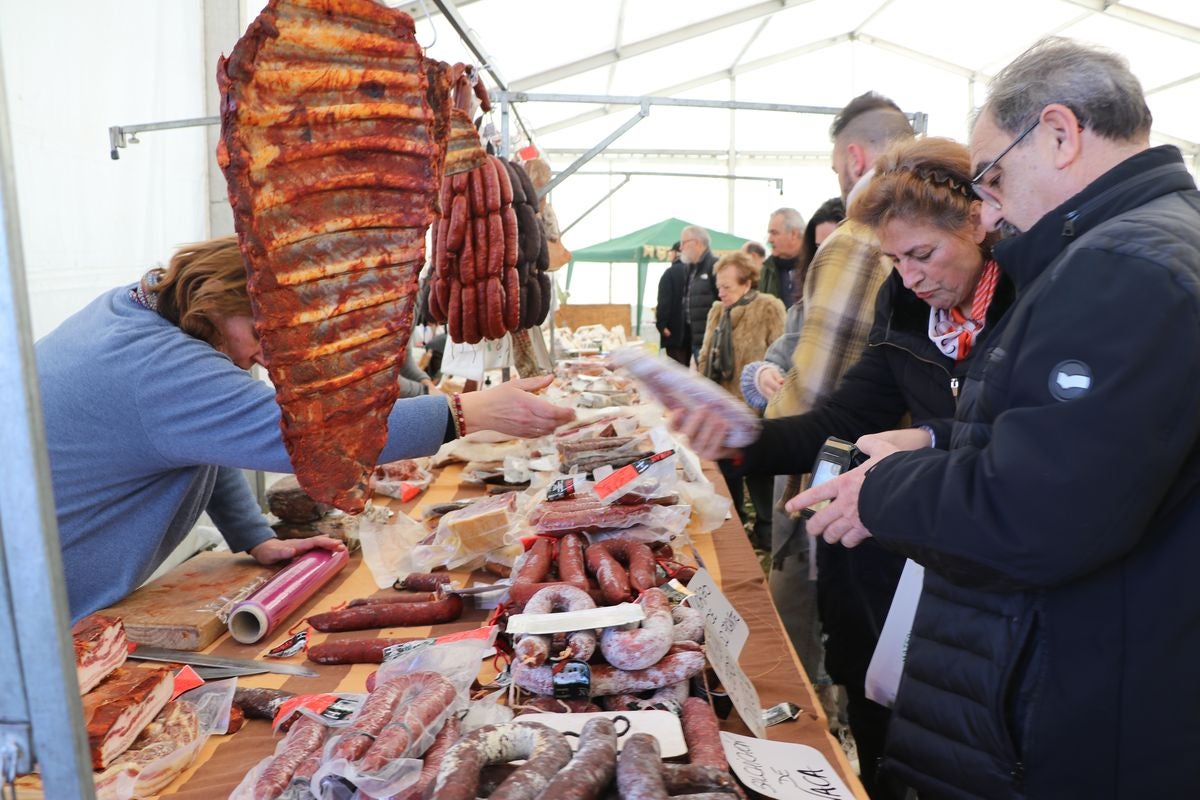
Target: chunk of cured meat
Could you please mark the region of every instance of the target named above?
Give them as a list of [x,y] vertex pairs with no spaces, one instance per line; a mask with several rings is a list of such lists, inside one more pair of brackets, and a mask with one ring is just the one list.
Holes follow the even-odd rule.
[[222,129],[217,158],[226,176],[240,245],[248,266],[248,287],[263,354],[280,405],[282,434],[301,487],[315,499],[350,512],[362,511],[368,494],[368,477],[387,439],[387,417],[398,396],[397,380],[410,333],[426,231],[434,215],[449,129],[449,106],[442,64],[424,59],[410,16],[367,0],[272,0],[218,67]]
[[118,668],[83,698],[83,714],[94,768],[103,769],[128,748],[143,729],[165,706],[173,693],[174,683],[172,671],[166,667],[142,668]]
[[105,771],[94,776],[97,800],[110,800],[129,795],[121,793],[123,786],[132,786],[132,797],[154,797],[188,767],[197,754],[199,749],[190,746],[199,739],[199,720],[196,707],[185,701],[176,701],[167,705],[163,710],[137,737],[129,749],[115,760]]
[[81,694],[86,694],[114,670],[124,663],[128,653],[127,642],[124,626],[122,620],[98,614],[94,614],[80,620],[72,628],[78,680]]

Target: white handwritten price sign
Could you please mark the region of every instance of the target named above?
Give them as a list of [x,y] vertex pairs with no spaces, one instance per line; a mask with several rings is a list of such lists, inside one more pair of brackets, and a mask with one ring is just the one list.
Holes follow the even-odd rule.
[[741,616],[719,589],[712,577],[705,569],[698,569],[686,588],[694,594],[687,603],[704,615],[707,639],[710,635],[718,637],[735,660],[739,657],[749,634],[749,628]]
[[737,776],[749,789],[778,800],[810,800],[815,797],[827,800],[854,800],[854,796],[841,780],[834,769],[819,751],[809,746],[754,738],[723,732],[720,734],[726,757]]
[[755,736],[765,737],[765,725],[763,721],[761,704],[755,687],[738,663],[738,657],[748,637],[749,629],[745,622],[716,585],[708,571],[700,568],[686,588],[693,593],[688,602],[704,615],[706,655],[735,708],[746,725]]

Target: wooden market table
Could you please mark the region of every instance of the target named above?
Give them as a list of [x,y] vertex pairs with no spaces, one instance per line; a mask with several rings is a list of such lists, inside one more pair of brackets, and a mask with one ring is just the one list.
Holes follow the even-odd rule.
[[[836,740],[829,734],[827,721],[771,601],[762,570],[744,532],[734,516],[713,533],[694,536],[696,549],[723,591],[748,624],[751,632],[740,657],[741,666],[755,685],[764,708],[789,700],[802,708],[800,718],[767,728],[768,739],[809,745],[820,751],[859,799],[866,800],[866,794]],[[233,736],[212,736],[196,761],[163,795],[185,800],[210,800],[227,797],[259,760],[272,752],[276,741],[265,721],[251,720]],[[323,666],[295,657],[289,661],[312,667],[321,674],[313,679],[267,673],[239,678],[242,686],[278,688],[299,694],[326,692],[364,692],[366,678],[378,665]],[[293,616],[298,622],[302,616],[326,610],[351,599],[377,593],[369,570],[356,553],[347,568]],[[438,473],[428,491],[404,506],[393,500],[393,509],[411,514],[424,505],[480,494],[478,487],[459,486],[459,465],[452,465]],[[377,636],[428,636],[471,629],[483,624],[489,612],[468,604],[460,621],[432,627],[329,634],[329,639]],[[226,634],[205,652],[241,658],[258,658],[285,637],[279,630],[258,645],[241,645]],[[750,735],[736,711],[722,722],[722,730]],[[706,475],[721,492],[726,490],[716,466],[707,464]],[[313,644],[327,637],[314,632]]]

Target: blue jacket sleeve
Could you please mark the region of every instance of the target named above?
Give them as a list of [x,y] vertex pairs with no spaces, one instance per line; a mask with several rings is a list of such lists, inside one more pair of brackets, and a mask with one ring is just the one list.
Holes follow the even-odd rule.
[[248,551],[261,542],[275,537],[264,516],[245,478],[239,470],[222,466],[218,471],[214,489],[206,511],[233,551]]
[[[280,430],[280,411],[271,385],[256,379],[205,343],[192,339],[162,354],[163,368],[142,379],[136,393],[137,412],[166,466],[192,466],[200,464],[287,473],[293,470]],[[388,416],[388,436],[379,463],[435,453],[444,441],[450,411],[444,396],[425,396],[397,401]]]
[[[987,446],[899,453],[882,460],[867,476],[858,501],[864,525],[882,542],[949,576],[1001,587],[1053,586],[1068,582],[1120,559],[1139,542],[1200,434],[1200,383],[1193,378],[1200,373],[1200,319],[1195,287],[1184,286],[1165,266],[1087,249],[1069,258],[1026,316],[1024,329],[1004,331],[1004,358],[1011,360],[990,382],[984,371],[984,399],[996,412]],[[1067,361],[1081,361],[1092,371],[1089,391],[1073,400],[1057,401],[1049,389],[1058,367]]]

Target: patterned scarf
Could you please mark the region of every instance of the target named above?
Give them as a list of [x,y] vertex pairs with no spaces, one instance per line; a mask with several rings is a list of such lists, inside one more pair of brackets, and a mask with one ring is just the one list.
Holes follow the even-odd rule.
[[158,293],[150,290],[159,283],[164,273],[162,269],[156,268],[145,273],[138,285],[130,291],[131,299],[149,310],[158,312]]
[[978,335],[986,323],[986,314],[994,295],[999,271],[997,261],[989,260],[984,266],[982,274],[976,287],[969,318],[964,316],[958,307],[947,309],[930,308],[929,338],[945,355],[959,362],[967,358]]
[[746,294],[723,312],[712,340],[707,377],[718,383],[726,383],[732,379],[735,365],[735,356],[733,348],[731,314],[734,308],[747,305],[755,299],[759,293],[755,290],[749,290]]

